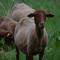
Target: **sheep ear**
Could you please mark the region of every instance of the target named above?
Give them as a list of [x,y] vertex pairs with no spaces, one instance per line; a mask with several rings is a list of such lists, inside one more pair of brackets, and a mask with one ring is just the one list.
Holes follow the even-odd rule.
[[54,15],[52,14],[47,14],[47,17],[54,17]]
[[32,13],[27,16],[29,17],[33,17],[35,15]]

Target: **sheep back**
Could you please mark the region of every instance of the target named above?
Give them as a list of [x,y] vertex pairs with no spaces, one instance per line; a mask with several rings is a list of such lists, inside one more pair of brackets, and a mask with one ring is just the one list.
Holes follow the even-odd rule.
[[19,3],[21,4],[17,4],[13,6],[11,13],[9,13],[9,17],[13,18],[14,20],[18,21],[22,18],[27,16],[29,14],[35,11],[35,10],[31,8],[31,7],[24,3]]

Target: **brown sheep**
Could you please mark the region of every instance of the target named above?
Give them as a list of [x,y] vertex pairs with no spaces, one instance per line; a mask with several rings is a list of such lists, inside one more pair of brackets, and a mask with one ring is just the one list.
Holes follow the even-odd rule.
[[33,55],[39,54],[39,60],[42,60],[44,53],[44,51],[48,41],[48,35],[44,26],[45,26],[46,17],[53,17],[54,15],[46,12],[42,10],[38,10],[38,11],[33,12],[35,13],[30,13],[28,16],[21,19],[16,26],[14,36],[14,38],[16,46],[16,60],[19,60],[19,50],[20,50],[25,53],[26,53],[26,59],[29,60],[33,60]]
[[10,42],[13,42],[14,39],[13,39],[15,27],[17,23],[17,22],[10,18],[6,16],[0,16],[0,38],[3,38],[1,37],[5,38],[5,43],[6,41],[9,45]]

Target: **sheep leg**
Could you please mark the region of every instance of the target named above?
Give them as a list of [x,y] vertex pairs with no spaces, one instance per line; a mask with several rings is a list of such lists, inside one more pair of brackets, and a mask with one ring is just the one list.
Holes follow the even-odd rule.
[[39,60],[42,60],[43,58],[44,53],[44,49],[40,52],[39,56]]
[[26,60],[33,60],[33,55],[31,54],[27,54],[26,56]]
[[16,60],[19,60],[19,50],[16,46]]

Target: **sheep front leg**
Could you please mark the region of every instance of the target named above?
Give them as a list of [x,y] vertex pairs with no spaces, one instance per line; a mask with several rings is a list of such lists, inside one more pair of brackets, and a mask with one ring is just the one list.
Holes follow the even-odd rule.
[[31,54],[26,54],[26,60],[33,60],[33,55]]
[[44,48],[39,54],[39,60],[42,60],[43,58],[44,52]]
[[19,50],[16,46],[16,60],[19,60]]

